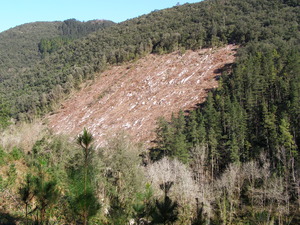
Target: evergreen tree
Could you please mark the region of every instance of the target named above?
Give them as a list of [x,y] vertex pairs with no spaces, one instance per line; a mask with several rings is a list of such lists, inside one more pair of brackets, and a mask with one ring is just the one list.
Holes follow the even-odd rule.
[[187,127],[187,139],[190,144],[194,147],[198,144],[199,144],[201,134],[198,129],[197,117],[197,113],[196,110],[192,110],[188,118]]
[[168,193],[173,184],[173,182],[167,182],[160,185],[161,190],[164,191],[164,199],[161,201],[156,200],[156,207],[152,215],[153,220],[151,224],[165,224],[163,225],[173,224],[178,218],[178,212],[177,210],[178,206],[177,202],[172,201],[168,195]]
[[78,197],[77,195],[73,203],[79,208],[75,208],[76,211],[80,213],[83,217],[83,221],[84,225],[88,225],[88,220],[91,216],[95,215],[100,206],[97,199],[96,199],[94,191],[91,185],[90,186],[91,174],[92,174],[90,170],[89,170],[92,158],[93,150],[92,142],[94,141],[93,135],[84,128],[83,133],[77,137],[77,144],[82,148],[83,152],[84,159],[83,160],[83,170],[84,184],[83,193],[78,193]]
[[34,195],[37,202],[37,206],[36,209],[40,210],[40,215],[39,224],[42,224],[47,223],[46,214],[46,210],[51,207],[55,204],[59,196],[59,192],[57,188],[57,182],[54,180],[46,180],[44,176],[43,172],[40,172],[38,177],[34,177]]
[[25,204],[25,211],[26,225],[28,225],[28,212],[30,204],[34,196],[33,184],[33,180],[30,174],[27,174],[25,179],[25,183],[23,183],[21,187],[19,189],[19,194],[23,203]]
[[232,135],[234,136],[232,136],[229,144],[230,152],[230,158],[233,163],[240,163],[240,151],[235,134]]
[[171,156],[172,152],[172,148],[174,140],[174,134],[175,132],[173,126],[172,126],[162,117],[160,117],[157,122],[156,134],[157,136],[156,138],[157,148],[152,148],[150,151],[150,155],[153,160],[158,160],[165,156]]
[[137,193],[136,201],[134,205],[133,204],[134,214],[135,218],[138,225],[146,225],[150,222],[149,218],[153,210],[154,204],[152,203],[154,203],[152,199],[154,194],[150,184],[146,184],[145,191],[141,193]]
[[276,154],[276,149],[278,149],[278,143],[276,120],[275,114],[271,112],[269,112],[265,103],[264,102],[262,106],[263,126],[263,130],[262,132],[263,138],[266,144],[267,151],[270,157],[271,162],[273,162],[273,168],[277,167],[276,166],[276,163],[278,163],[278,158],[275,157],[279,154],[277,152]]

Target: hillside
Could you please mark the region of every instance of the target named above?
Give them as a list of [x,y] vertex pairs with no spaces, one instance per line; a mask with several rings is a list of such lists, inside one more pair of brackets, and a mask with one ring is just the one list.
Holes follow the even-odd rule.
[[49,38],[49,39],[57,37],[61,35],[59,28],[63,22],[36,22],[22,25],[8,30],[0,33],[0,55],[1,59],[0,64],[0,77],[2,78],[9,73],[16,72],[16,70],[23,67],[27,68],[39,60],[40,56],[38,48],[38,43],[44,38]]
[[[115,24],[111,21],[103,20],[96,20],[84,22],[81,22],[74,19],[70,19],[62,22],[39,22],[24,24],[0,33],[0,106],[0,127],[6,126],[5,120],[10,117],[17,118],[12,115],[13,110],[13,103],[18,95],[24,92],[19,89],[21,83],[25,82],[23,75],[32,70],[43,60],[49,58],[49,55],[53,54],[64,46],[73,42],[78,39],[82,38],[90,33],[104,29]],[[8,93],[6,88],[10,87]],[[33,74],[29,73],[31,78]],[[30,87],[35,84],[29,84]],[[24,85],[20,88],[23,89]]]
[[0,33],[0,55],[1,59],[0,64],[0,77],[2,78],[10,74],[10,75],[16,73],[18,69],[27,69],[42,59],[43,53],[43,41],[48,41],[48,44],[62,44],[58,41],[65,43],[69,40],[80,38],[105,27],[107,27],[113,24],[113,22],[104,20],[83,22],[76,21],[75,18],[61,22],[39,22],[24,24]]
[[53,105],[58,101],[74,87],[78,87],[81,82],[92,78],[94,73],[104,71],[107,65],[118,64],[139,58],[151,53],[162,54],[184,49],[198,49],[204,47],[214,47],[232,43],[243,44],[254,41],[277,40],[277,39],[292,40],[299,38],[298,25],[300,20],[298,15],[297,4],[290,1],[275,0],[271,1],[263,0],[250,0],[242,2],[238,0],[216,1],[211,0],[192,4],[187,4],[160,11],[155,12],[109,27],[103,31],[92,33],[85,38],[63,45],[33,68],[10,76],[0,85],[0,97],[8,112],[9,116],[19,120],[29,120],[36,115],[42,115],[52,109]]
[[49,126],[58,134],[71,134],[75,136],[81,132],[84,127],[93,133],[97,145],[103,146],[106,140],[112,138],[119,132],[125,130],[133,139],[136,142],[148,143],[155,138],[156,121],[160,116],[170,118],[172,113],[181,110],[189,110],[196,107],[196,105],[204,101],[208,90],[218,87],[216,77],[220,75],[223,67],[233,64],[237,46],[230,45],[217,49],[206,49],[194,51],[187,51],[182,54],[178,52],[162,55],[149,55],[135,62],[128,63],[121,66],[114,66],[99,75],[84,88],[64,102],[59,110],[49,117]]
[[[56,38],[41,41],[41,60],[35,65],[6,77],[0,81],[0,124],[3,128],[0,139],[0,224],[103,224],[122,225],[131,223],[137,225],[158,224],[191,225],[264,224],[269,225],[300,224],[300,13],[300,4],[298,0],[208,0],[195,4],[187,4],[155,12],[111,26],[72,41],[60,42]],[[18,121],[11,126],[7,126],[9,121]]]

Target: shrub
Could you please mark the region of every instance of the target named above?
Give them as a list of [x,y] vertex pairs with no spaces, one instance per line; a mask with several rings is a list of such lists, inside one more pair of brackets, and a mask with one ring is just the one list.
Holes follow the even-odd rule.
[[24,153],[20,148],[14,147],[10,153],[10,155],[13,159],[14,160],[20,160],[24,155]]
[[0,147],[0,166],[4,165],[5,164],[5,160],[7,153],[2,149],[4,148]]

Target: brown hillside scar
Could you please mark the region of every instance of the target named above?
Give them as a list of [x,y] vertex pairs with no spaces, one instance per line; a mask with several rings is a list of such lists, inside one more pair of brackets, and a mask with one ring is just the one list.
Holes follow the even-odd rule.
[[228,46],[216,49],[204,49],[196,51],[186,51],[184,54],[174,53],[163,55],[149,55],[135,62],[129,63],[125,65],[115,66],[99,75],[97,77],[93,83],[74,94],[67,100],[63,102],[62,107],[53,114],[48,116],[49,126],[57,134],[63,133],[75,136],[81,132],[85,126],[95,137],[97,146],[101,146],[106,143],[106,139],[112,137],[121,130],[125,130],[130,135],[134,141],[148,144],[155,138],[156,119],[161,116],[170,118],[171,114],[180,110],[189,110],[205,100],[208,90],[216,88],[218,84],[216,78],[221,75],[222,69],[234,62],[237,46],[229,45]]

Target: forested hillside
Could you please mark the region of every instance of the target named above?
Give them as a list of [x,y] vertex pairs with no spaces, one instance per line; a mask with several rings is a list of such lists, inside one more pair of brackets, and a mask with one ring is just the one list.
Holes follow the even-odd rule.
[[[0,78],[1,84],[0,93],[0,105],[2,105],[0,112],[0,119],[2,115],[13,116],[4,108],[4,99],[12,102],[15,97],[11,96],[7,98],[7,94],[5,88],[5,84],[10,86],[9,90],[14,93],[18,92],[19,84],[14,80],[18,77],[23,83],[23,78],[20,77],[28,71],[35,67],[39,62],[50,54],[56,51],[64,46],[97,30],[101,30],[114,24],[112,21],[101,20],[97,20],[85,22],[81,22],[74,19],[70,19],[62,22],[39,22],[24,24],[0,33]],[[0,123],[4,125],[5,116],[2,116],[3,118]],[[12,104],[8,104],[8,108],[10,108]],[[11,112],[12,112],[12,109],[7,109]],[[32,95],[32,92],[27,94]],[[35,85],[31,83],[30,86]]]
[[300,160],[299,156],[300,132],[300,6],[299,0],[207,0],[196,4],[189,4],[151,13],[104,29],[69,43],[65,43],[60,47],[43,55],[44,59],[37,65],[1,80],[0,87],[2,125],[11,117],[21,120],[27,120],[51,110],[55,103],[73,90],[78,89],[83,81],[94,78],[95,72],[103,71],[109,66],[137,59],[150,53],[161,54],[179,50],[182,55],[186,49],[213,48],[231,43],[239,46],[235,63],[228,65],[218,80],[219,86],[210,92],[205,102],[189,112],[174,112],[170,121],[160,117],[156,131],[157,135],[152,149],[144,149],[143,143],[133,144],[125,133],[121,133],[110,139],[105,147],[97,149],[93,147],[95,137],[86,129],[75,138],[54,135],[40,122],[9,127],[0,136],[0,200],[0,223],[13,224],[17,221],[23,224],[45,224],[49,223],[70,224],[179,224],[300,224]]
[[214,1],[210,0],[198,3],[174,7],[170,9],[159,11],[121,23],[89,36],[66,45],[49,55],[38,65],[28,70],[13,74],[1,83],[0,90],[2,102],[6,105],[9,115],[20,120],[32,117],[33,114],[42,114],[50,109],[56,101],[73,88],[78,86],[83,80],[92,78],[94,72],[103,71],[107,65],[120,63],[141,57],[146,54],[170,52],[180,49],[194,49],[211,46],[217,46],[228,43],[244,44],[251,41],[260,41],[279,38],[286,40],[299,37],[298,27],[299,19],[297,2],[276,0],[276,1],[257,0],[245,1],[224,1],[220,0]]
[[83,37],[90,33],[109,26],[114,23],[110,21],[97,21],[79,22],[74,19],[70,19],[63,22],[39,22],[24,24],[0,33],[0,58],[1,56],[0,67],[1,77],[14,73],[21,68],[26,69],[36,63],[41,59],[41,56],[47,52],[49,53],[61,47],[67,40],[71,41],[77,38]]
[[35,23],[25,24],[0,33],[0,54],[1,58],[0,65],[1,78],[8,74],[12,74],[16,73],[17,69],[24,67],[27,68],[31,65],[35,63],[40,58],[38,50],[38,43],[44,38],[52,39],[50,38],[60,37],[59,27],[63,24],[60,22],[37,22]]
[[[276,221],[283,220],[285,224],[294,217],[299,218],[300,178],[300,160],[299,155],[300,135],[300,47],[300,42],[296,45],[283,41],[273,43],[256,43],[248,44],[240,53],[239,59],[230,74],[223,74],[220,81],[220,87],[209,94],[207,101],[196,110],[190,112],[186,117],[182,111],[169,122],[162,118],[158,122],[156,146],[150,152],[151,159],[155,161],[167,156],[178,159],[182,162],[191,165],[199,179],[204,179],[198,168],[201,162],[208,180],[222,177],[221,183],[223,200],[232,206],[217,206],[218,209],[241,216],[245,213],[265,214],[271,217]],[[231,223],[232,220],[236,222],[236,216],[229,218],[220,211],[221,220]],[[242,172],[250,162],[255,164],[255,168]],[[263,196],[264,188],[267,196]],[[232,172],[235,178],[230,177]],[[263,198],[260,203],[258,198]],[[230,184],[225,182],[234,182]]]
[[[216,180],[215,184],[209,183],[211,188],[222,189],[219,194],[222,198],[213,209],[219,211],[219,220],[226,224],[238,223],[244,215],[251,213],[266,224],[279,223],[277,224],[299,223],[300,175],[300,158],[299,154],[300,140],[300,54],[299,23],[299,11],[298,20],[295,24],[296,35],[291,35],[290,30],[279,34],[283,29],[277,30],[276,35],[270,36],[263,39],[255,39],[245,43],[238,53],[237,61],[232,68],[231,72],[223,73],[219,81],[219,87],[210,93],[205,103],[200,105],[198,109],[185,114],[181,111],[178,115],[174,115],[170,122],[161,117],[158,122],[156,146],[150,150],[150,158],[155,161],[167,156],[173,158],[179,159],[182,163],[189,164],[200,183],[211,179]],[[287,2],[291,5],[298,6],[294,9],[300,10],[299,3],[293,2]]]

